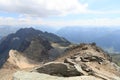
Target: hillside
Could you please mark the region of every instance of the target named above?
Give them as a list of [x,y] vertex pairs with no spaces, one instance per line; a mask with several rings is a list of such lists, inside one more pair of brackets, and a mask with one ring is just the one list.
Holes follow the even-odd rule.
[[60,57],[53,62],[51,62],[47,63],[42,66],[37,67],[33,69],[33,70],[29,72],[30,71],[19,71],[14,74],[13,79],[14,80],[26,80],[24,79],[33,80],[47,80],[45,79],[52,80],[89,80],[120,80],[120,67],[119,67],[114,63],[112,62],[111,57],[100,48],[93,43],[91,44],[82,44],[75,46],[73,46],[67,49],[64,55]]
[[5,37],[0,40],[0,66],[4,63],[9,56],[8,55],[8,54],[11,49],[16,50],[23,53],[23,55],[33,60],[38,61],[45,61],[49,59],[49,53],[48,55],[49,50],[54,49],[51,44],[54,43],[56,43],[60,45],[61,46],[66,46],[70,45],[70,42],[63,38],[51,33],[45,32],[39,31],[41,30],[36,30],[32,28],[24,28],[17,31],[18,32],[9,35]]
[[[113,64],[112,59],[110,56],[94,43],[88,44],[83,43],[81,44],[72,46],[66,49],[64,53],[55,60],[51,62],[48,62],[44,64],[42,61],[41,63],[30,59],[23,55],[24,54],[15,50],[10,50],[9,53],[9,57],[4,65],[2,69],[0,69],[0,76],[1,80],[39,80],[44,80],[48,79],[49,80],[70,80],[88,80],[86,79],[93,80],[119,80],[120,78],[120,67],[118,67],[114,62]],[[54,47],[56,46],[54,43]],[[7,73],[9,72],[10,74]]]
[[15,50],[10,50],[9,53],[9,57],[3,66],[0,70],[0,80],[12,80],[12,77],[15,72],[19,70],[26,70],[24,69],[28,70],[26,69],[32,69],[34,67],[39,65],[41,63],[38,63],[26,57],[21,53]]

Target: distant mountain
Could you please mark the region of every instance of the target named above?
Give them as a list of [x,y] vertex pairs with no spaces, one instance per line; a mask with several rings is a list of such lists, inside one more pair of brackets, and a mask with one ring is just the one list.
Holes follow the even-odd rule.
[[28,27],[26,28],[32,27],[38,30],[40,30],[44,32],[45,32],[45,31],[54,33],[58,30],[57,29],[50,26],[38,25],[22,25],[14,26],[4,25],[0,25],[0,37],[2,37],[6,36],[11,33],[14,33],[21,28],[23,28]]
[[119,44],[120,46],[119,40],[120,42],[120,28],[118,27],[115,28],[111,27],[67,27],[63,28],[57,31],[56,34],[60,35],[58,36],[62,36],[64,37],[70,41],[74,43],[81,43],[86,42],[84,43],[88,42],[87,43],[91,42],[95,42],[100,46],[104,48],[107,48],[109,51],[109,48],[113,48],[113,50],[118,51],[120,51]]
[[23,29],[19,29],[16,33],[10,34],[9,35],[5,37],[0,40],[0,61],[1,65],[5,62],[8,57],[8,54],[11,49],[16,50],[23,53],[23,55],[33,60],[38,61],[44,61],[48,59],[49,57],[48,51],[53,48],[51,45],[51,43],[56,43],[62,46],[67,46],[71,44],[70,42],[65,39],[66,38],[59,37],[56,35],[51,33],[45,32],[39,31],[41,30],[36,30],[32,28],[21,28]]
[[111,34],[106,34],[106,35],[101,37],[97,39],[96,38],[96,43],[97,43],[101,46],[105,48],[107,48],[109,49],[107,50],[112,49],[111,53],[113,53],[115,51],[116,52],[120,52],[120,46],[119,48],[120,44],[120,37],[119,39],[120,35],[120,30],[116,30],[110,33]]

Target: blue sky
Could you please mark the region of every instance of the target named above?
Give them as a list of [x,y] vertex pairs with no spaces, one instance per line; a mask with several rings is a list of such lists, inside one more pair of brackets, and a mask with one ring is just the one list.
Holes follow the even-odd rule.
[[1,0],[0,3],[0,25],[44,25],[56,27],[71,26],[114,26],[120,26],[120,0]]

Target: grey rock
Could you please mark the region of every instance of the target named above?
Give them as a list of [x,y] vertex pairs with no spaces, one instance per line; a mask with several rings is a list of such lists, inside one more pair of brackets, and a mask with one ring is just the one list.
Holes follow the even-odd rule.
[[76,70],[77,69],[72,66],[65,63],[55,62],[51,62],[49,63],[48,63],[41,67],[36,69],[37,72],[42,73],[53,75],[58,76],[62,76],[66,77],[73,76],[79,76],[83,74],[81,73],[80,72]]

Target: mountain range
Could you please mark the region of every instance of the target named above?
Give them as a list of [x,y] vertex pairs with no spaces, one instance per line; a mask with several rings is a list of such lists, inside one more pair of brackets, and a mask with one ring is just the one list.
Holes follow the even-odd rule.
[[113,60],[115,63],[117,58],[119,60],[116,56],[116,54],[112,60],[111,56],[99,47],[95,45],[97,44],[95,43],[88,43],[90,44],[85,43],[77,44],[73,44],[66,39],[55,34],[34,29],[35,28],[22,28],[13,33],[12,33],[4,37],[0,40],[0,67],[1,65],[0,74],[0,79],[3,80],[37,80],[46,80],[46,78],[49,80],[79,80],[84,80],[82,79],[88,80],[86,79],[93,80],[120,80],[120,67],[114,63],[113,64]]
[[[82,27],[78,26],[65,27],[61,28],[57,29],[59,28],[54,28],[49,26],[39,25],[40,26],[36,25],[33,25],[34,28],[39,30],[43,30],[41,31],[46,32],[53,33],[59,36],[64,37],[71,42],[76,44],[77,43],[83,43],[83,42],[85,43],[96,42],[98,46],[102,47],[102,48],[110,53],[119,53],[120,51],[119,45],[120,45],[119,43],[120,39],[119,37],[120,33],[120,28],[118,27],[104,27],[106,26],[100,27],[94,27],[90,26],[86,27],[87,26]],[[15,33],[16,31],[22,27],[29,27],[28,25],[14,26],[10,26],[2,25],[4,26],[0,26],[0,32],[1,30],[0,38],[3,38],[1,37],[6,36],[11,33]],[[7,27],[9,28],[6,28]]]
[[120,28],[118,27],[112,28],[114,27],[80,27],[76,26],[78,27],[65,27],[61,29],[56,32],[57,35],[65,37],[65,38],[74,43],[88,43],[93,42],[97,43],[97,45],[101,46],[103,48],[108,51],[112,53],[115,52],[120,52],[120,46],[119,48],[120,42],[119,44],[120,38],[119,39],[120,35]]

